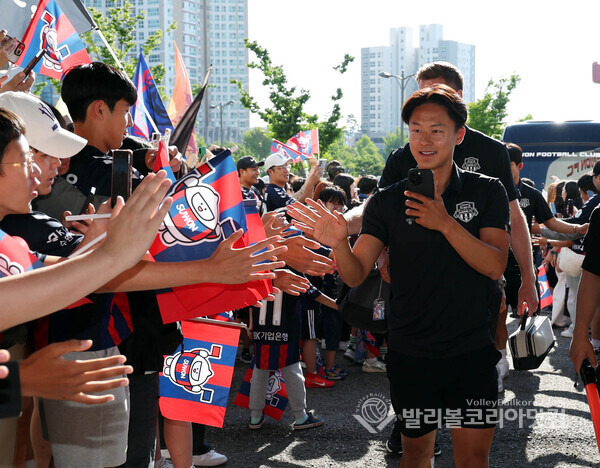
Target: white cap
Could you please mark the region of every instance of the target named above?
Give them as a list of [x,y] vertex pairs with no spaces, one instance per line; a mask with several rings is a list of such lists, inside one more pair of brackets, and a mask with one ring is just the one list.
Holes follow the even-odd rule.
[[57,119],[49,107],[34,95],[23,92],[5,92],[0,94],[0,106],[16,114],[26,123],[26,137],[31,147],[50,156],[61,158],[69,158],[80,152],[88,144],[86,140],[61,127]]
[[265,161],[264,170],[266,171],[272,167],[282,166],[293,160],[292,158],[282,151],[280,152],[271,154]]

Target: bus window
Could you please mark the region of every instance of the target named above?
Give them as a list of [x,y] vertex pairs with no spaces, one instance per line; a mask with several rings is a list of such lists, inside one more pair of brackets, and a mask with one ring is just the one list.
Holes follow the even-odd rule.
[[528,121],[506,126],[501,139],[505,142],[518,144],[523,150],[523,159],[524,167],[519,176],[532,179],[538,189],[542,190],[553,182],[550,176],[555,176],[562,180],[577,180],[584,174],[591,171],[596,161],[600,160],[600,122],[592,121],[570,121],[560,122],[538,121]]

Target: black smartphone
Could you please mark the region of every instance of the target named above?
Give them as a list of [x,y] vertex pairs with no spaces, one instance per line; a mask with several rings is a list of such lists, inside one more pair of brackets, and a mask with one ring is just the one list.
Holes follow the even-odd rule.
[[420,194],[432,199],[434,198],[434,182],[432,169],[423,169],[413,168],[408,171],[408,177],[407,190]]
[[25,44],[14,38],[6,35],[0,44],[0,48],[4,49],[7,54],[7,59],[12,63],[17,62],[25,49]]
[[115,205],[118,196],[122,196],[125,202],[131,194],[132,188],[132,150],[117,150],[113,152],[112,177],[111,200],[111,206]]
[[[418,193],[432,199],[434,198],[434,182],[432,169],[423,169],[413,168],[408,171],[407,190],[413,192]],[[408,216],[408,218],[412,219],[416,218],[413,216]],[[417,201],[417,200],[410,198],[412,200]]]
[[31,61],[26,66],[23,71],[25,74],[27,76],[42,58],[45,55],[46,51],[45,49],[40,49],[42,50],[38,51]]

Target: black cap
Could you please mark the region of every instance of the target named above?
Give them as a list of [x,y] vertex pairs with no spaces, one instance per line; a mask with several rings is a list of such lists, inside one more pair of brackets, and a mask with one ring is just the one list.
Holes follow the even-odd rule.
[[596,176],[600,175],[600,161],[599,161],[594,165],[593,172],[594,176]]
[[247,156],[240,158],[237,163],[237,170],[250,168],[259,167],[264,165],[264,161],[257,162],[252,156]]

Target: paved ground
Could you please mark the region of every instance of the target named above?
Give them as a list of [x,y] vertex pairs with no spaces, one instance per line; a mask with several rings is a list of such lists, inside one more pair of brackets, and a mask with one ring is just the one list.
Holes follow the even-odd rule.
[[[380,430],[371,426],[371,433],[356,418],[363,402],[373,395],[384,400],[390,398],[386,374],[362,374],[360,367],[350,367],[351,375],[331,389],[307,389],[308,408],[313,408],[325,418],[325,426],[296,433],[288,428],[294,417],[288,409],[280,422],[269,419],[260,431],[250,431],[247,427],[249,412],[231,404],[246,370],[245,364],[237,363],[224,429],[209,429],[207,436],[216,449],[229,457],[228,467],[387,467],[398,466],[400,457],[387,455],[384,444],[391,429],[391,423]],[[557,345],[539,369],[532,371],[511,371],[505,382],[506,389],[500,396],[505,415],[503,427],[497,429],[491,451],[490,467],[600,467],[600,458],[584,393],[573,388],[575,374],[568,356],[569,339],[557,336]],[[443,454],[436,458],[436,467],[453,467],[450,432],[444,429],[439,438]],[[509,326],[509,332],[517,327],[514,319]],[[347,364],[339,352],[338,359],[340,364]]]

